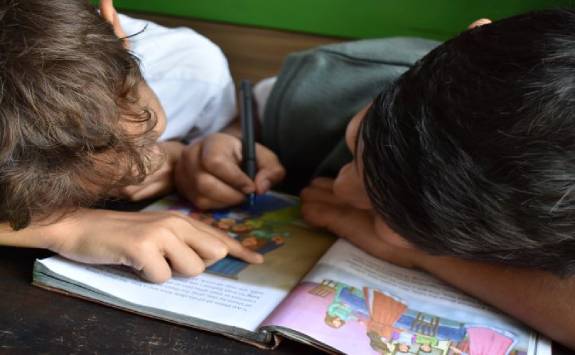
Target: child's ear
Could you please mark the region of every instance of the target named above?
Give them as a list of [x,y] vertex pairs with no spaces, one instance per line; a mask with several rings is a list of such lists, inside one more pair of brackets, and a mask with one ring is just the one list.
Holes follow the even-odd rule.
[[[100,0],[100,16],[109,23],[113,25],[114,32],[118,38],[123,39],[127,37],[122,27],[116,10],[113,4],[113,0]],[[125,45],[127,45],[127,41],[125,41]]]

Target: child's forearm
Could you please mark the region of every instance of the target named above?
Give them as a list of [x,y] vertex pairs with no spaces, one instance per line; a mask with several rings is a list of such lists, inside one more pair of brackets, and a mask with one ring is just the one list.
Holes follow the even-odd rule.
[[58,243],[58,237],[56,232],[57,226],[54,224],[46,222],[46,223],[40,222],[42,223],[33,224],[23,229],[16,231],[12,229],[8,223],[0,223],[0,246],[6,246],[30,248],[35,248],[50,249]]
[[207,265],[229,255],[254,263],[264,262],[262,256],[244,247],[236,240],[213,228],[180,213],[169,211],[126,212],[95,209],[79,209],[58,219],[43,221],[19,231],[12,231],[8,225],[1,225],[0,236],[0,245],[42,248],[49,249],[71,260],[93,264],[116,264],[129,266],[140,272],[143,277],[153,282],[164,282],[172,276],[172,271],[184,276],[195,276],[202,272]]
[[448,257],[430,257],[423,258],[419,266],[458,288],[508,313],[517,318],[553,339],[575,350],[575,305],[572,298],[575,293],[575,277],[560,278],[545,272],[533,270],[474,262]]

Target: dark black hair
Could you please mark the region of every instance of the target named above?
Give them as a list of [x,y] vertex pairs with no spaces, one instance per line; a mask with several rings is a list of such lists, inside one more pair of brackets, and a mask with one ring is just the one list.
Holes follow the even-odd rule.
[[561,275],[575,274],[575,10],[546,10],[520,15],[467,31],[439,46],[423,58],[391,87],[376,98],[362,125],[363,158],[366,188],[374,207],[393,229],[417,247],[430,253],[546,270]]

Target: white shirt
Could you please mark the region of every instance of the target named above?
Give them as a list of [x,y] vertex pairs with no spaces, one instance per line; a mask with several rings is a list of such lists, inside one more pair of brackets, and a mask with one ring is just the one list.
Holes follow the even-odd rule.
[[160,140],[181,139],[187,136],[193,138],[219,131],[227,125],[236,115],[235,89],[226,58],[217,46],[206,38],[188,28],[167,28],[149,21],[131,18],[124,15],[119,15],[121,24],[127,36],[143,31],[130,39],[130,49],[140,60],[143,75],[148,84],[157,95],[166,113],[167,119],[167,126]]

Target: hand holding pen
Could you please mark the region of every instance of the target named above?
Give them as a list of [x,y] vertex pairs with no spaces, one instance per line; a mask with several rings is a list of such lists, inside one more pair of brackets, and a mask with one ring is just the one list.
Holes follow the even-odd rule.
[[[240,133],[240,119],[220,133],[214,133],[184,148],[181,156],[176,165],[176,169],[174,173],[176,185],[179,193],[202,209],[210,209],[223,208],[249,201],[249,193],[261,194],[267,192],[272,186],[282,180],[285,174],[285,170],[274,153],[263,145],[255,143],[252,152],[243,153],[243,147],[248,145],[241,143],[245,136]],[[244,161],[248,161],[253,174],[248,169]],[[248,137],[250,141],[255,141],[255,135]],[[241,107],[242,98],[240,94],[239,102]],[[249,105],[253,114],[253,105]],[[256,124],[252,116],[251,123]],[[247,160],[242,158],[250,156]]]

